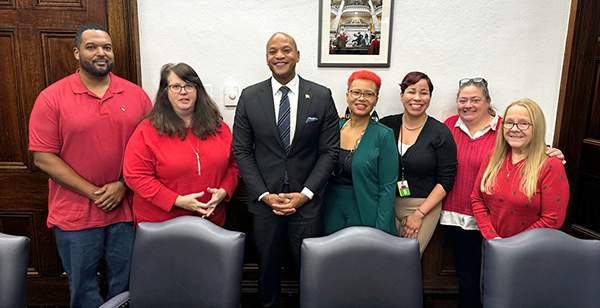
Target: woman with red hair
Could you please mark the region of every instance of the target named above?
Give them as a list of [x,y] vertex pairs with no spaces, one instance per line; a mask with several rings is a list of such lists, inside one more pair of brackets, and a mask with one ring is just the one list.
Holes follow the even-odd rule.
[[339,158],[334,169],[334,175],[328,185],[325,198],[325,207],[324,220],[325,234],[329,234],[349,226],[370,226],[395,235],[397,231],[395,224],[394,208],[395,190],[398,172],[398,157],[392,130],[379,123],[374,109],[377,103],[381,80],[375,73],[365,70],[353,72],[348,80],[348,89],[346,95],[347,104],[346,115],[339,123],[340,131],[340,151]]

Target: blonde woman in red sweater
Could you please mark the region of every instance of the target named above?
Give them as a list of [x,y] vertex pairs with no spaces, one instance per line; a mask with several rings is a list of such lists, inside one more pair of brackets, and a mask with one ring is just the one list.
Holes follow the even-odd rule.
[[494,151],[488,161],[482,164],[471,196],[473,211],[482,235],[487,240],[491,239],[509,237],[530,229],[539,228],[560,228],[564,222],[569,198],[569,186],[564,167],[560,159],[546,156],[545,135],[545,121],[543,113],[538,104],[529,99],[521,99],[511,103],[507,108],[504,116],[502,134],[497,135]]
[[[457,114],[450,117],[444,122],[451,131],[457,147],[457,159],[458,163],[455,183],[453,188],[447,195],[443,202],[440,224],[443,225],[446,240],[454,251],[455,266],[459,284],[459,307],[481,307],[479,287],[482,237],[472,211],[470,195],[480,166],[487,155],[493,151],[494,145],[498,130],[501,129],[502,118],[492,109],[487,80],[480,78],[465,78],[460,80],[456,101]],[[548,149],[548,155],[563,158],[562,153],[556,149]]]

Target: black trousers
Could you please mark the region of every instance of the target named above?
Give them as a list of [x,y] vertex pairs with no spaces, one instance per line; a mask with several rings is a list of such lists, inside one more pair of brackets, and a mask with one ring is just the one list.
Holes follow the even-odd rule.
[[[301,211],[288,216],[280,216],[273,213],[264,213],[262,212],[253,214],[253,227],[257,251],[259,259],[259,292],[260,304],[264,307],[279,307],[280,303],[280,278],[282,265],[291,263],[293,271],[298,272],[300,263],[300,247],[304,238],[322,236],[322,224],[320,215],[311,218],[303,217]],[[286,250],[288,246],[291,251],[292,262],[285,262]]]
[[444,226],[444,233],[448,242],[452,248],[454,253],[455,265],[459,286],[459,308],[475,308],[482,307],[480,289],[480,278],[482,250],[482,243],[483,239],[479,230],[465,230],[456,226]]

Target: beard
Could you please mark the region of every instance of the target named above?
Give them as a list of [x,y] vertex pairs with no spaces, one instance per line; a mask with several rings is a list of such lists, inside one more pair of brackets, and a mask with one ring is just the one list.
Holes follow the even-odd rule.
[[82,69],[88,73],[96,77],[103,77],[107,75],[112,70],[113,66],[113,62],[109,59],[105,59],[107,64],[104,68],[97,68],[93,63],[97,60],[88,61],[81,59],[80,60],[80,65],[81,69]]

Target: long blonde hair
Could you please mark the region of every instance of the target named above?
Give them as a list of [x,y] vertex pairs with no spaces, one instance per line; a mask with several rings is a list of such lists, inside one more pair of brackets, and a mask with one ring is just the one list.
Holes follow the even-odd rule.
[[[520,106],[526,109],[532,124],[532,138],[528,147],[528,154],[524,164],[521,168],[521,172],[520,191],[524,193],[530,200],[535,194],[539,173],[546,158],[545,149],[546,149],[545,140],[545,119],[542,111],[538,104],[532,100],[527,98],[523,98],[512,102],[506,109],[503,118],[505,120],[508,110],[514,106]],[[490,160],[483,174],[480,186],[480,191],[489,194],[493,193],[492,189],[495,184],[497,175],[502,167],[507,153],[510,147],[504,136],[504,128],[502,128],[502,132],[498,132],[495,144],[495,148]]]

